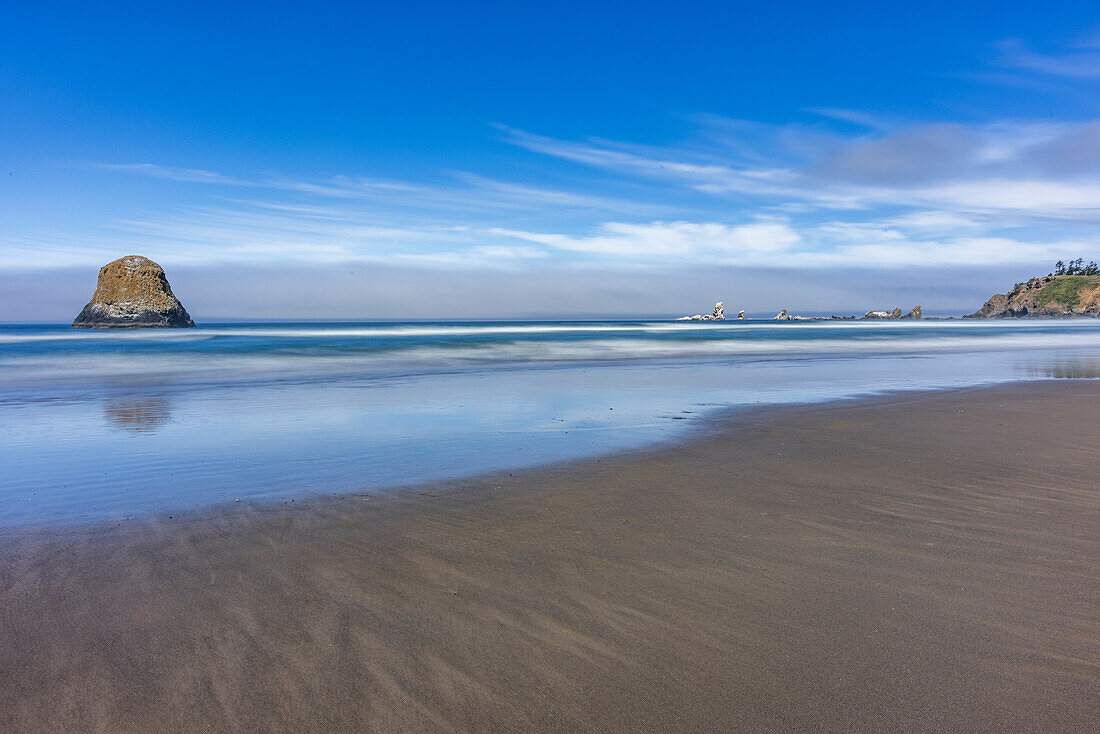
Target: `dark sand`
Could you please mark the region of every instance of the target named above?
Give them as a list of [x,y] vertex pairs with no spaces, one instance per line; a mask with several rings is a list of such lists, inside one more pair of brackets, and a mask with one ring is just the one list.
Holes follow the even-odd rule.
[[291,511],[232,511],[214,518],[148,522],[107,530],[12,536],[0,540],[0,732],[684,731],[1098,732],[1100,718],[1100,381],[1063,381],[741,414],[716,436],[678,448],[427,490],[402,499],[346,497]]

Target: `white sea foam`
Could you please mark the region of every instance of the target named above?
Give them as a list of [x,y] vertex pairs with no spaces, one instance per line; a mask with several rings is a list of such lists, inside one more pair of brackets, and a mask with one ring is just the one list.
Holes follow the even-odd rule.
[[0,335],[0,344],[51,341],[68,341],[183,342],[222,337],[236,337],[276,339],[444,337],[519,335],[526,336],[598,333],[728,333],[732,334],[765,333],[780,334],[794,330],[835,330],[839,333],[866,331],[901,330],[918,332],[929,330],[1043,330],[1052,328],[1096,329],[1098,322],[1091,320],[1037,320],[1014,321],[831,321],[782,322],[766,321],[679,322],[646,321],[642,322],[513,323],[477,324],[388,324],[372,325],[350,324],[346,326],[327,325],[263,326],[213,326],[182,330],[142,329],[126,330],[62,330],[28,333],[16,328]]

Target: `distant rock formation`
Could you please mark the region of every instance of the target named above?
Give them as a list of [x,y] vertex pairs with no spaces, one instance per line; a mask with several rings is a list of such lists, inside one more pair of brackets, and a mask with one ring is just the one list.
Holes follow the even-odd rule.
[[1007,294],[997,294],[991,297],[979,311],[962,317],[966,319],[1064,317],[1100,317],[1100,275],[1049,275],[1044,277],[1034,278],[1019,284]]
[[871,310],[866,312],[861,320],[918,320],[923,318],[922,313],[922,308],[918,305],[911,310],[908,314],[903,315],[901,308],[897,307],[891,312]]
[[[919,320],[923,318],[922,308],[919,304],[906,314],[903,314],[901,308],[896,308],[892,311],[869,311],[860,319],[867,320]],[[836,320],[855,320],[857,316],[800,316],[789,313],[784,307],[771,321],[813,321]],[[676,321],[698,321],[725,320],[723,302],[718,302],[710,315],[697,315],[680,317]],[[736,320],[745,320],[745,310],[739,310]]]
[[195,327],[194,322],[178,299],[174,296],[162,268],[156,263],[142,256],[130,255],[111,262],[100,269],[96,289],[91,300],[74,320],[71,328],[120,328],[151,327],[172,328]]
[[681,321],[700,321],[725,320],[724,311],[724,302],[717,302],[713,309],[712,313],[708,315],[702,315],[698,314],[691,316],[680,317],[674,320]]

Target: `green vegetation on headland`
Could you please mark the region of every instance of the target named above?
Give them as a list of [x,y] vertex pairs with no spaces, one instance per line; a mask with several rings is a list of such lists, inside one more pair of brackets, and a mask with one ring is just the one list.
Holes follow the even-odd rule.
[[1041,288],[1036,294],[1036,301],[1044,306],[1055,304],[1070,308],[1081,305],[1082,295],[1089,287],[1100,286],[1100,276],[1071,275],[1058,278]]

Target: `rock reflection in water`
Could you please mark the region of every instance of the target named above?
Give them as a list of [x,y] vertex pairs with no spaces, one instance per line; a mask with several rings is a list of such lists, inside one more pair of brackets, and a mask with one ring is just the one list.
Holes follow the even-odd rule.
[[104,414],[110,424],[125,430],[140,433],[154,433],[169,421],[171,412],[169,400],[165,396],[153,395],[151,396],[137,396],[113,400],[104,405]]
[[1100,360],[1082,359],[1075,359],[1033,367],[1030,371],[1032,376],[1060,379],[1081,379],[1100,378]]

